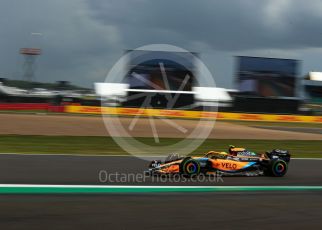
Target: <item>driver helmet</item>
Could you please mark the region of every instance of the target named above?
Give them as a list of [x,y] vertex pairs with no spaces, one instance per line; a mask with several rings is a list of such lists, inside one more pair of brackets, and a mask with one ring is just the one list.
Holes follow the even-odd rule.
[[233,145],[229,145],[229,153],[232,154],[234,153],[233,149],[236,147]]

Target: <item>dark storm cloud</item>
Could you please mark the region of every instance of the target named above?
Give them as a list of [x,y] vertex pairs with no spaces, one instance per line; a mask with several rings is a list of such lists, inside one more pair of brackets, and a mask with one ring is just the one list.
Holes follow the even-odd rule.
[[[231,87],[233,72],[233,55],[251,55],[283,57],[304,59],[306,69],[322,70],[319,61],[322,43],[322,28],[320,24],[322,17],[322,2],[318,0],[305,1],[301,0],[198,0],[184,0],[180,1],[170,0],[56,0],[49,1],[38,0],[0,0],[0,76],[20,78],[23,58],[17,53],[20,47],[36,46],[43,49],[43,54],[38,60],[37,79],[43,81],[68,80],[80,84],[89,86],[95,81],[103,81],[108,70],[126,50],[153,43],[166,43],[201,53],[203,60],[218,78],[219,85]],[[40,32],[42,36],[32,36],[31,32]]]
[[0,59],[1,66],[0,71],[1,76],[12,78],[21,78],[22,72],[23,57],[18,53],[20,47],[40,47],[43,51],[43,55],[37,59],[37,80],[44,81],[67,80],[80,84],[91,86],[92,81],[103,80],[108,68],[107,64],[110,58],[111,63],[116,60],[108,56],[117,49],[117,44],[119,40],[116,28],[112,26],[105,26],[92,19],[89,15],[88,5],[82,1],[72,0],[65,1],[61,0],[50,1],[32,0],[21,1],[17,0],[5,0],[0,2],[0,24],[1,28]]
[[173,36],[178,39],[173,42],[188,44],[197,41],[218,50],[227,50],[231,51],[240,50],[274,48],[284,49],[310,47],[320,47],[322,43],[322,28],[320,24],[322,17],[321,11],[322,3],[318,1],[286,0],[262,1],[250,0],[230,1],[224,0],[218,1],[212,0],[202,1],[177,1],[167,0],[159,1],[143,0],[119,1],[115,0],[109,1],[101,0],[97,1],[87,1],[93,10],[95,17],[103,23],[120,25],[123,39],[130,44],[134,44],[155,41],[172,40]]

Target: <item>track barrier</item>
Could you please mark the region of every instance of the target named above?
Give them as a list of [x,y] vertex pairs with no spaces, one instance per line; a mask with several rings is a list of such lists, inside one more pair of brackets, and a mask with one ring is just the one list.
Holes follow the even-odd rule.
[[155,109],[130,108],[112,107],[86,106],[75,105],[55,106],[47,103],[0,103],[0,111],[16,111],[43,111],[59,113],[67,112],[65,113],[84,114],[96,114],[126,116],[134,116],[139,115],[143,117],[149,117],[147,116],[158,117],[178,118],[195,119],[210,119],[225,120],[248,121],[284,122],[294,122],[317,123],[322,123],[322,116],[313,116],[291,115],[265,114],[238,113],[218,112],[197,111],[177,110]]
[[139,114],[143,117],[145,116],[160,117],[180,118],[197,119],[207,119],[228,120],[251,121],[292,122],[301,122],[318,123],[322,123],[322,116],[312,116],[290,115],[264,114],[237,113],[217,112],[197,111],[175,110],[146,109],[138,108],[125,108],[105,107],[83,106],[79,106],[69,105],[65,107],[65,112],[69,113],[82,114],[100,114],[107,115],[130,116],[135,116]]
[[52,105],[48,103],[1,103],[0,106],[0,111],[2,110],[8,111],[12,110],[13,111],[42,111],[55,112],[59,113],[60,112],[64,112],[64,106],[58,106]]

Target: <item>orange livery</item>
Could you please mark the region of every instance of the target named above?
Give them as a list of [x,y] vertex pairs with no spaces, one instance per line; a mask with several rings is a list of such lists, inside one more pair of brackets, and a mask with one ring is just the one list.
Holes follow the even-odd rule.
[[203,173],[203,174],[216,173],[223,175],[252,175],[250,176],[263,175],[281,177],[286,174],[290,160],[290,153],[286,150],[275,149],[262,154],[253,152],[245,149],[246,148],[237,148],[233,146],[230,146],[228,153],[224,152],[209,151],[202,156],[182,157],[176,154],[170,154],[163,162],[159,160],[155,160],[150,163],[148,171],[145,172],[150,175],[162,175],[181,174],[187,176],[194,176]]

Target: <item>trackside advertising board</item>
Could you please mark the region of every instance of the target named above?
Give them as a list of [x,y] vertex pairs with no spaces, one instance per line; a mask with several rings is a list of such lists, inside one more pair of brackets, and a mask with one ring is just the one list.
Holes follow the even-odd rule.
[[259,121],[286,122],[315,122],[322,123],[322,116],[309,116],[287,115],[261,114],[232,113],[220,112],[191,111],[177,110],[165,110],[153,109],[131,108],[118,108],[104,107],[82,106],[65,106],[65,112],[69,113],[88,114],[102,114],[107,115],[130,116],[134,116],[139,114],[144,117],[145,116],[164,117],[196,119],[207,119],[230,120]]

